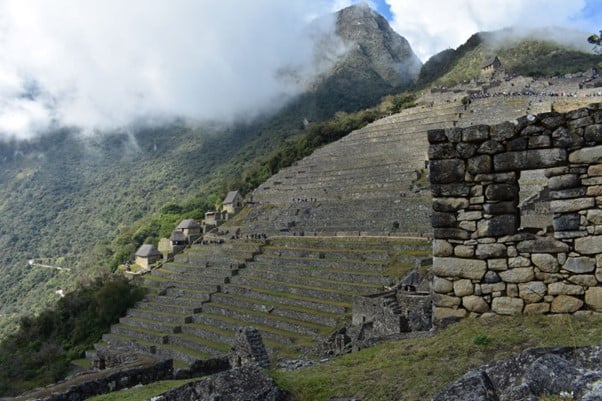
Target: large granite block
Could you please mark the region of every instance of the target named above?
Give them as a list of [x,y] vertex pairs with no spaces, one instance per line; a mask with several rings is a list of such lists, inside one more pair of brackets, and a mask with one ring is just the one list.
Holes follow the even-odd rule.
[[516,170],[535,169],[558,166],[566,163],[567,155],[566,150],[558,148],[550,149],[536,149],[521,151],[513,151],[494,155],[494,171],[507,171]]

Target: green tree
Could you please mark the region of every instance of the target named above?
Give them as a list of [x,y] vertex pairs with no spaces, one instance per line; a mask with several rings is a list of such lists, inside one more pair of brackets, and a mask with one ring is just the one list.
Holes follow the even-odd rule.
[[593,50],[595,52],[598,54],[602,54],[602,29],[599,34],[593,34],[587,38],[589,43],[594,45]]

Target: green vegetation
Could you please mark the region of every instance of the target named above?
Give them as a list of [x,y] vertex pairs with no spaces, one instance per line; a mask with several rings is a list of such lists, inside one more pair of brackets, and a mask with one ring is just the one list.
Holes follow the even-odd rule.
[[[430,399],[444,388],[469,370],[490,362],[506,359],[527,348],[544,347],[596,345],[602,341],[602,318],[597,316],[579,318],[566,316],[530,316],[487,319],[466,319],[438,332],[430,338],[417,338],[382,344],[334,359],[326,363],[294,371],[273,370],[269,372],[281,388],[289,391],[291,401],[323,401],[331,398],[353,396],[366,401],[375,401],[400,399],[411,401]],[[142,401],[182,385],[187,381],[166,381],[92,398],[96,401],[123,400],[132,401]],[[544,396],[538,401],[559,401],[569,399],[561,396]]]
[[166,381],[161,381],[152,383],[144,386],[128,389],[89,398],[88,401],[140,401],[147,400],[157,395],[181,386],[196,379],[184,379],[186,380]]
[[[419,86],[432,85],[449,87],[459,83],[480,78],[482,62],[491,57],[497,55],[502,63],[504,70],[509,73],[533,77],[556,76],[587,70],[602,63],[601,55],[590,54],[576,49],[571,49],[550,41],[535,39],[510,39],[511,32],[499,31],[497,32],[486,32],[473,35],[466,43],[454,50],[448,49],[434,56],[424,64],[419,79]],[[510,37],[505,40],[498,39],[506,35]]]
[[[471,369],[490,362],[507,358],[527,348],[542,347],[589,345],[599,344],[602,339],[602,317],[577,318],[565,316],[546,317],[542,316],[487,319],[466,319],[439,332],[431,338],[418,338],[383,344],[341,357],[320,365],[296,371],[271,371],[279,386],[290,392],[294,401],[319,401],[337,397],[353,396],[366,401],[402,399],[409,401],[430,399],[446,386]],[[547,398],[554,401],[558,398]]]
[[[0,242],[0,338],[17,330],[20,317],[26,312],[38,313],[57,302],[56,290],[73,291],[77,279],[89,279],[114,270],[120,264],[130,259],[139,245],[167,236],[182,218],[201,218],[206,210],[214,209],[229,189],[250,190],[268,178],[271,173],[312,151],[315,147],[336,139],[353,129],[364,125],[378,116],[374,111],[355,112],[375,105],[382,96],[394,92],[395,88],[359,81],[377,78],[372,75],[353,76],[361,66],[346,70],[343,60],[335,76],[328,77],[309,92],[272,114],[260,116],[254,120],[225,125],[209,121],[194,127],[179,120],[158,127],[140,127],[128,132],[114,132],[84,138],[74,130],[60,130],[26,141],[0,142]],[[32,259],[71,268],[71,274],[50,269],[29,268],[27,262]],[[391,113],[404,102],[399,97],[390,97]],[[338,112],[335,122],[320,125]],[[303,125],[304,118],[312,122],[306,131]]]
[[601,30],[599,35],[595,34],[592,35],[587,38],[589,39],[587,39],[589,43],[594,45],[593,51],[594,51],[599,54],[602,52],[602,30]]
[[189,218],[198,220],[202,220],[206,211],[214,210],[218,201],[218,195],[214,194],[204,199],[198,198],[190,200],[181,205],[174,202],[168,203],[161,207],[159,212],[137,222],[131,226],[126,228],[116,237],[108,247],[112,256],[109,262],[109,267],[114,273],[118,266],[128,260],[131,260],[136,250],[143,244],[147,243],[156,245],[161,238],[169,238],[172,232],[181,221]]
[[143,297],[143,290],[132,285],[119,275],[97,279],[75,291],[67,294],[57,303],[55,308],[46,310],[35,317],[22,317],[18,332],[5,338],[0,344],[0,395],[14,395],[35,387],[55,382],[65,377],[70,369],[70,362],[84,356],[85,349],[90,349],[94,343],[100,340],[102,333],[107,332],[111,324],[117,322],[127,309],[132,306]]

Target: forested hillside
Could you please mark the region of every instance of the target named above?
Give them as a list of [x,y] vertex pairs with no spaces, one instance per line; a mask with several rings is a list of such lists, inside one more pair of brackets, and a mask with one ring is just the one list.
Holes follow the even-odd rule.
[[[600,67],[600,56],[583,50],[587,45],[586,39],[587,35],[572,31],[557,32],[553,35],[546,31],[534,31],[529,34],[508,29],[500,31],[475,33],[465,43],[456,49],[448,49],[433,56],[424,64],[418,81],[419,85],[453,86],[464,81],[479,78],[482,63],[489,58],[496,56],[501,60],[503,68],[511,74],[538,77],[546,77],[556,76],[588,70],[595,66]],[[558,39],[564,35],[568,37],[583,36],[582,41],[571,44],[559,44]]]
[[[75,128],[57,130],[27,141],[7,141],[0,144],[0,212],[0,335],[15,329],[20,316],[52,306],[59,298],[57,291],[65,292],[132,257],[137,246],[147,241],[156,241],[158,236],[168,234],[179,220],[186,217],[200,218],[205,210],[213,208],[225,193],[247,176],[251,186],[266,176],[265,169],[258,175],[253,172],[267,154],[282,146],[287,138],[301,138],[305,132],[304,120],[315,124],[339,112],[351,112],[375,105],[385,94],[398,92],[414,81],[419,65],[408,44],[390,29],[383,18],[366,6],[358,6],[337,15],[337,30],[344,33],[346,25],[355,24],[353,37],[324,38],[325,41],[343,42],[348,49],[359,45],[363,52],[334,53],[334,67],[319,77],[304,94],[286,104],[276,105],[276,110],[253,119],[229,124],[177,120],[158,126],[138,126],[116,132],[83,135]],[[403,71],[409,75],[402,80],[383,71],[384,60],[394,64],[389,70]],[[71,268],[71,271],[40,267],[34,264]],[[407,62],[407,70],[401,70],[398,64]]]

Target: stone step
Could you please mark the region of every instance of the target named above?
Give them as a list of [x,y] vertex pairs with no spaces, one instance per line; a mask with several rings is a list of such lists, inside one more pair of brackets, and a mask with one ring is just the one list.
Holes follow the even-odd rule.
[[201,266],[197,266],[186,263],[169,262],[171,263],[166,264],[164,268],[170,271],[178,273],[190,273],[207,274],[208,276],[225,277],[229,277],[237,274],[239,269],[243,267],[235,267],[209,266],[211,267]]
[[206,311],[208,313],[225,315],[248,323],[252,325],[255,323],[273,327],[279,329],[301,334],[310,335],[324,335],[330,331],[330,327],[286,317],[272,315],[266,312],[256,311],[244,308],[241,308],[230,305],[212,302],[213,303],[207,304]]
[[[195,330],[196,325],[214,327],[223,330],[231,332],[232,337],[240,327],[249,326],[249,322],[242,320],[233,316],[209,313],[202,313],[194,317],[195,323],[186,326],[183,330]],[[311,343],[315,337],[315,334],[308,335],[281,329],[272,326],[255,322],[251,325],[262,333],[262,337],[268,341],[284,345],[288,345],[298,343]]]
[[[335,280],[325,279],[318,277],[313,277],[309,280],[307,276],[300,275],[281,273],[277,271],[269,270],[263,270],[256,268],[252,268],[247,271],[244,278],[256,278],[264,280],[277,281],[282,283],[297,284],[309,284],[314,288],[324,290],[336,290],[359,294],[368,294],[382,291],[384,285],[378,284],[349,282],[340,280]],[[238,283],[240,281],[232,281]]]
[[169,344],[173,344],[185,348],[213,356],[224,355],[229,351],[230,345],[222,341],[215,341],[205,338],[185,333],[181,333],[177,334],[173,334],[169,335]]
[[388,251],[382,250],[364,250],[358,251],[351,249],[339,249],[312,247],[297,247],[293,248],[284,246],[279,247],[274,245],[266,248],[264,253],[257,256],[297,257],[296,258],[336,260],[355,261],[366,262],[364,261],[377,262],[382,262],[389,259],[389,255]]
[[235,285],[245,286],[262,290],[271,291],[281,291],[304,297],[318,298],[334,302],[351,303],[354,295],[365,295],[361,293],[351,293],[339,290],[317,289],[309,285],[294,284],[290,283],[263,279],[255,277],[239,277],[234,284]]
[[129,316],[124,317],[120,318],[119,322],[124,324],[130,326],[138,327],[142,329],[149,330],[166,333],[177,333],[181,332],[181,324],[173,323],[162,321],[160,317],[153,319],[137,317]]
[[227,293],[234,294],[256,299],[259,302],[274,302],[287,305],[298,306],[323,312],[341,315],[349,313],[350,304],[329,302],[322,299],[296,296],[287,292],[279,291],[267,291],[249,287],[232,284],[227,287]]
[[197,299],[201,304],[210,300],[211,294],[215,292],[215,291],[210,292],[188,288],[168,287],[161,292],[166,296],[177,298]]
[[192,322],[192,314],[185,314],[169,312],[160,312],[153,309],[133,308],[129,309],[126,316],[130,317],[148,319],[154,319],[165,322],[181,324],[188,323]]
[[179,280],[173,279],[168,279],[154,275],[146,275],[144,279],[145,285],[152,286],[156,287],[160,289],[165,289],[169,287],[172,287],[188,289],[199,291],[204,291],[210,293],[220,291],[222,284],[200,282]]
[[264,248],[266,253],[270,247],[314,248],[323,248],[334,249],[338,248],[351,249],[358,251],[365,249],[382,251],[387,252],[394,250],[398,251],[413,250],[418,248],[430,251],[432,246],[427,240],[413,240],[405,238],[398,238],[389,236],[387,237],[364,237],[356,238],[334,237],[298,238],[300,237],[270,237],[269,244]]
[[261,244],[256,242],[249,242],[242,240],[238,240],[236,241],[229,241],[219,245],[210,245],[196,244],[191,247],[191,251],[196,251],[205,252],[209,254],[214,252],[214,254],[235,252],[253,254],[261,251]]
[[168,339],[168,335],[166,333],[159,331],[147,329],[142,329],[142,328],[123,323],[119,323],[111,326],[111,333],[114,334],[119,334],[119,335],[132,338],[134,340],[140,340],[145,341],[149,343],[159,344],[163,344],[167,343]]
[[173,313],[183,315],[189,315],[200,312],[202,309],[201,305],[194,306],[186,305],[182,305],[175,303],[168,303],[171,301],[168,299],[162,299],[157,297],[147,301],[146,302],[142,302],[137,305],[137,308],[141,309],[150,310],[167,313]]
[[190,251],[179,255],[174,261],[180,263],[187,263],[202,266],[224,266],[237,265],[243,263],[248,259],[252,258],[251,254],[245,256],[240,258],[229,256],[225,254],[217,254],[213,255],[202,252],[196,252],[190,249]]
[[141,352],[149,354],[153,354],[156,352],[157,344],[147,341],[141,339],[133,338],[131,336],[114,333],[106,333],[102,335],[102,343],[95,344],[95,349],[109,348],[124,349]]
[[[297,190],[300,188],[306,190],[316,189],[321,190],[326,185],[343,188],[352,183],[353,188],[346,188],[353,191],[357,188],[370,188],[375,189],[384,188],[397,187],[402,183],[416,179],[416,174],[415,169],[408,170],[407,165],[400,165],[396,163],[387,163],[379,166],[372,165],[364,169],[360,169],[355,166],[345,169],[337,171],[335,176],[332,171],[314,171],[310,174],[298,174],[289,180],[279,181],[272,183],[274,189],[283,190]],[[299,204],[312,202],[311,196],[304,195],[302,196],[298,195],[290,201]],[[374,170],[373,176],[368,169]],[[385,174],[391,174],[388,178]]]
[[221,285],[228,282],[231,275],[213,275],[203,268],[199,268],[195,271],[179,272],[167,269],[168,268],[160,268],[153,271],[153,275],[169,281],[179,281],[183,280],[190,281],[201,281],[205,283],[216,285]]
[[250,297],[233,294],[216,294],[213,299],[213,302],[225,305],[230,305],[235,307],[248,309],[259,312],[266,312],[273,316],[290,317],[298,320],[321,324],[327,326],[335,326],[339,320],[340,316],[325,313],[318,310],[314,310],[272,302],[262,302]]
[[206,300],[202,298],[191,298],[183,296],[175,295],[177,296],[165,295],[160,295],[153,298],[149,298],[149,302],[160,303],[170,305],[176,305],[190,308],[190,313],[196,313],[194,310],[201,307],[203,303],[208,302],[210,298]]
[[223,329],[218,326],[206,324],[195,323],[191,323],[182,327],[182,332],[189,335],[207,339],[216,342],[222,342],[228,344],[233,344],[235,329],[228,329],[230,330]]
[[[349,272],[356,271],[360,272],[365,271],[381,272],[385,270],[385,264],[380,262],[374,263],[364,262],[359,264],[358,261],[348,260],[340,260],[313,258],[311,259],[303,257],[276,257],[268,255],[257,255],[255,262],[250,263],[248,268],[245,271],[245,275],[249,272],[255,264],[282,265],[302,267],[310,265],[317,269],[328,270],[332,269],[336,270],[351,271]],[[231,282],[236,282],[237,279],[241,275],[232,278]]]
[[199,360],[203,360],[212,358],[212,355],[182,346],[175,344],[162,344],[157,346],[155,354],[164,358],[170,358],[174,359],[174,365],[177,365],[177,361],[180,361],[180,363],[188,366]]
[[313,267],[310,261],[304,266],[294,265],[289,265],[281,263],[276,258],[275,263],[265,262],[253,262],[250,275],[253,275],[253,272],[261,271],[265,272],[270,271],[276,271],[281,274],[286,274],[292,277],[297,277],[302,276],[308,279],[315,278],[327,280],[368,284],[379,286],[385,285],[389,286],[393,284],[393,280],[389,277],[382,275],[383,268],[373,272],[368,269],[364,271],[356,271],[352,272],[336,269],[320,269]]

